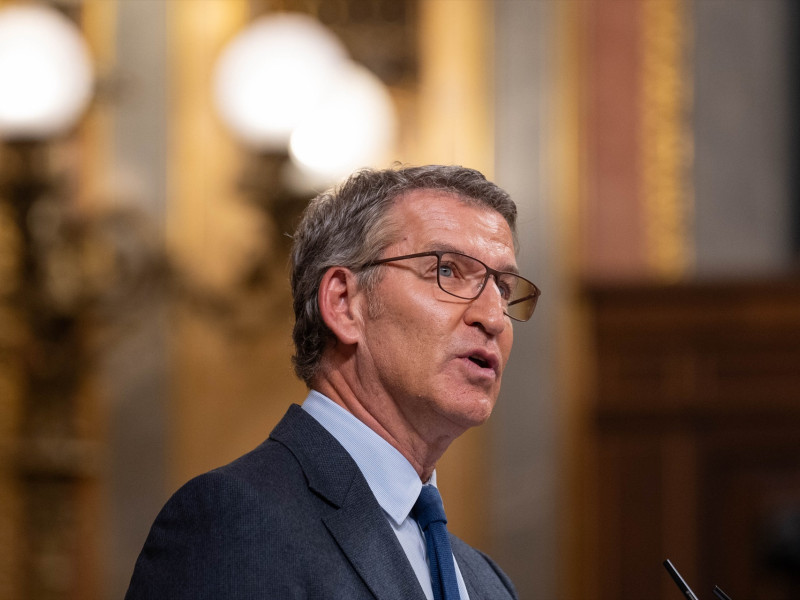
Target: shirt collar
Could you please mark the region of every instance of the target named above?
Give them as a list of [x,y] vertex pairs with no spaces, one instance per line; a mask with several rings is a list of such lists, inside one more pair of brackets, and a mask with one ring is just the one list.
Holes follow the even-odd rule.
[[[394,447],[352,414],[329,398],[312,389],[301,407],[313,417],[330,433],[334,436],[355,461],[380,505],[389,517],[398,525],[407,518],[420,493],[422,483],[416,471],[406,458]],[[436,475],[435,470],[428,483],[435,485]]]

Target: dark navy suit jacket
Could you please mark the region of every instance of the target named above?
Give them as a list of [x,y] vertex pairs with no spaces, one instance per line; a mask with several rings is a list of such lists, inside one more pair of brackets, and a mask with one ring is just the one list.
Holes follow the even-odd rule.
[[[234,462],[187,482],[166,504],[153,525],[135,567],[126,600],[161,599],[282,599],[299,598],[357,600],[362,599],[396,599],[425,600],[424,593],[389,523],[355,462],[333,436],[298,406],[294,404],[264,443]],[[490,558],[451,535],[451,544],[472,600],[500,600],[518,597],[509,579]]]

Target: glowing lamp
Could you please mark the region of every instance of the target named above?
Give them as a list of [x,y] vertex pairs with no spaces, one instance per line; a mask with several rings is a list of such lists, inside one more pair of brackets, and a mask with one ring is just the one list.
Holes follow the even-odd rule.
[[214,74],[214,95],[221,118],[237,137],[246,144],[260,150],[285,150],[292,132],[299,122],[317,103],[347,58],[347,52],[336,36],[310,16],[294,13],[278,13],[257,18],[227,45],[220,56]]
[[381,81],[367,69],[354,63],[349,63],[347,68],[340,71],[337,78],[315,110],[300,122],[292,134],[289,149],[291,157],[301,171],[314,181],[332,183],[346,176],[358,168],[383,164],[387,159],[396,134],[397,118],[393,102],[388,91]]
[[53,137],[69,130],[83,114],[92,96],[93,78],[91,58],[87,47],[77,27],[66,17],[57,11],[40,5],[26,4],[22,5],[10,5],[0,9],[0,138],[8,140],[37,140]]

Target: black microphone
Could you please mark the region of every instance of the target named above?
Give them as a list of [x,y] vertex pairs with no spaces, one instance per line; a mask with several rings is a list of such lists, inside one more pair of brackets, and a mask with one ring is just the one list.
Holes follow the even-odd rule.
[[669,559],[667,559],[662,563],[682,593],[686,596],[687,600],[699,600],[691,589],[673,565]]
[[[673,565],[669,559],[667,559],[662,563],[682,593],[686,596],[687,600],[699,600],[698,598],[691,589]],[[732,600],[719,586],[715,586],[713,590],[714,595],[720,600]]]
[[713,592],[718,599],[721,600],[732,600],[719,586],[715,586]]

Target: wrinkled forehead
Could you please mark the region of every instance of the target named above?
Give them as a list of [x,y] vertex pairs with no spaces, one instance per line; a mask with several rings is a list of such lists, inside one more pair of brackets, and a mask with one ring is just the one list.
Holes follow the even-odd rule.
[[[484,200],[466,195],[454,190],[433,188],[421,188],[402,192],[395,197],[391,206],[386,215],[386,231],[392,231],[391,243],[398,240],[404,226],[410,225],[404,222],[403,211],[397,209],[410,201],[422,200],[420,210],[424,211],[427,202],[434,202],[438,199],[453,199],[458,201],[452,210],[459,211],[459,206],[483,210],[498,216],[508,225],[515,255],[518,251],[518,243],[515,222],[507,218],[496,208]],[[424,213],[420,216],[425,217]]]

